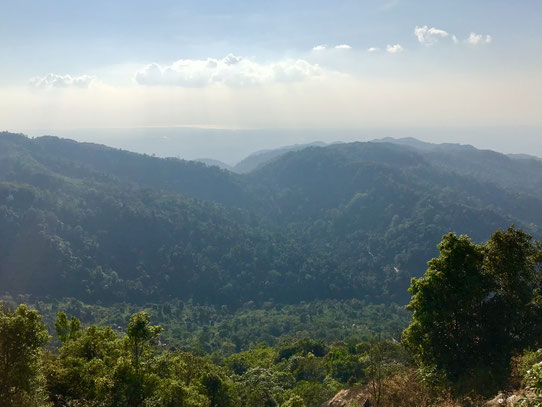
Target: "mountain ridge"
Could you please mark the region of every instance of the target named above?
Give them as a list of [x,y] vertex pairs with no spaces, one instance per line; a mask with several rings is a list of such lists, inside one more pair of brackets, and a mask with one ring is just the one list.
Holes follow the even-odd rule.
[[[541,201],[536,194],[510,192],[500,184],[453,171],[448,165],[435,164],[433,156],[393,143],[362,142],[308,147],[286,152],[245,175],[183,160],[157,158],[96,145],[51,137],[29,139],[19,135],[1,133],[0,146],[0,282],[6,291],[60,297],[64,291],[87,301],[141,301],[176,298],[204,303],[240,305],[248,301],[290,303],[320,299],[362,299],[369,302],[405,303],[410,278],[424,273],[426,261],[437,253],[434,244],[448,231],[468,234],[477,241],[484,241],[495,230],[513,223],[540,237]],[[35,247],[35,261],[24,254],[28,247]]]

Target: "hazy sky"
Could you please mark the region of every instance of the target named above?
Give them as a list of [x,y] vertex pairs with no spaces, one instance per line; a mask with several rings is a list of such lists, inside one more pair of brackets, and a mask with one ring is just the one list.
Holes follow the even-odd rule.
[[250,129],[280,128],[284,129],[317,128],[340,129],[370,128],[517,126],[542,127],[542,2],[535,0],[462,0],[253,1],[142,1],[134,0],[54,1],[0,0],[0,129],[31,132],[38,130],[51,133],[72,129],[189,126]]

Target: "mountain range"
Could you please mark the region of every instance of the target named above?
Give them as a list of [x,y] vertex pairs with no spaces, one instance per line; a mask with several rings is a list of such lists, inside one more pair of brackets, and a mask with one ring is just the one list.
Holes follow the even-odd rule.
[[467,234],[477,241],[484,241],[498,228],[515,224],[539,239],[542,234],[542,162],[533,158],[514,157],[465,145],[424,143],[414,139],[386,139],[369,142],[295,146],[254,154],[237,165],[237,173],[199,162],[147,156],[100,145],[47,136],[30,139],[20,134],[0,133],[0,285],[6,294],[27,294],[40,298],[76,297],[89,302],[143,302],[175,298],[203,303],[238,305],[249,303],[296,303],[321,299],[361,299],[376,303],[407,302],[410,277],[423,275],[428,260],[437,254],[436,245],[445,232]]

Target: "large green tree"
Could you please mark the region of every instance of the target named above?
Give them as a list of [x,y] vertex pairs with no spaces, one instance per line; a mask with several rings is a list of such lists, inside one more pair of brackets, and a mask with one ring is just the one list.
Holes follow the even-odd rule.
[[21,305],[13,311],[9,310],[4,304],[0,304],[0,405],[14,407],[41,406],[46,404],[40,378],[40,359],[42,348],[49,340],[49,336],[39,314],[25,305]]
[[413,312],[412,322],[403,334],[403,339],[428,377],[444,379],[458,393],[476,392],[482,394],[490,394],[503,385],[509,372],[510,359],[519,350],[534,345],[542,333],[541,308],[539,304],[539,285],[540,244],[532,241],[532,237],[521,231],[512,227],[505,231],[500,230],[494,233],[486,244],[474,244],[467,236],[445,235],[439,246],[440,256],[431,260],[425,276],[419,279],[413,279],[410,289],[413,298],[407,308]]
[[139,372],[142,360],[146,352],[151,349],[153,342],[157,340],[159,335],[162,330],[161,326],[152,326],[150,323],[150,317],[146,312],[142,311],[131,316],[127,329],[125,340],[128,351],[132,358],[134,367]]

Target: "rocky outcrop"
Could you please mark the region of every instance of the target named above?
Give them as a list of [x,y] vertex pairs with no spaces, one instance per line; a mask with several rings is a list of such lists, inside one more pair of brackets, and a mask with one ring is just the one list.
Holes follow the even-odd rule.
[[[511,407],[515,406],[518,401],[522,399],[523,395],[515,394],[509,394],[501,393],[491,400],[485,403],[483,407]],[[524,397],[528,398],[534,397],[534,394],[527,392]]]
[[333,397],[332,399],[321,405],[321,407],[349,407],[355,403],[354,405],[362,407],[371,407],[368,395],[363,390],[362,386],[356,386],[349,389],[342,390]]

